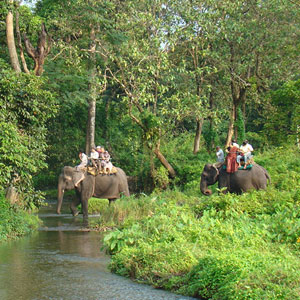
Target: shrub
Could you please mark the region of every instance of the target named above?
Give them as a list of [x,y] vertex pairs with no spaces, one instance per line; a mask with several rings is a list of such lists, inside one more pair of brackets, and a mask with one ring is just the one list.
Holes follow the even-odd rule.
[[272,247],[263,252],[245,249],[227,249],[223,253],[217,252],[213,252],[199,259],[197,264],[181,281],[182,286],[178,291],[185,294],[202,299],[214,299],[218,300],[241,299],[299,299],[299,292],[298,288],[300,283],[299,261],[294,264],[294,256],[291,256],[288,250],[285,254],[273,252]]
[[5,198],[4,194],[0,194],[0,241],[4,241],[8,239],[14,238],[25,235],[37,229],[40,223],[38,217],[17,208],[11,207]]
[[118,226],[122,228],[125,223],[130,223],[140,219],[145,216],[149,215],[153,215],[154,211],[154,204],[157,198],[156,196],[150,197],[146,197],[142,195],[141,197],[137,198],[134,196],[128,197],[124,197],[113,202],[112,202],[110,206],[106,206],[101,213],[101,217],[99,221],[99,227],[105,227],[109,226],[113,227]]
[[45,161],[46,157],[46,123],[54,114],[56,110],[56,106],[55,99],[51,93],[45,89],[45,78],[35,76],[31,74],[17,73],[13,72],[9,66],[0,59],[0,166],[0,187],[6,187],[13,182],[19,193],[25,205],[30,208],[32,203],[39,206],[40,193],[36,193],[32,187],[33,183],[33,176],[39,171],[46,167]]
[[97,213],[101,213],[108,205],[109,201],[107,199],[91,198],[90,197],[88,204],[88,213],[90,214]]
[[[289,149],[281,148],[256,155],[257,162],[266,167],[272,178],[272,185],[262,191],[251,191],[242,195],[214,193],[210,198],[194,192],[187,194],[174,189],[138,198],[127,198],[116,201],[113,207],[107,207],[101,226],[108,224],[118,227],[104,238],[104,245],[112,257],[110,267],[113,272],[175,292],[204,299],[286,299],[299,299],[300,273],[300,263],[298,252],[300,248],[299,195],[299,151],[293,148]],[[295,155],[285,156],[286,151]],[[196,185],[193,178],[191,186]],[[110,216],[114,221],[109,223]]]

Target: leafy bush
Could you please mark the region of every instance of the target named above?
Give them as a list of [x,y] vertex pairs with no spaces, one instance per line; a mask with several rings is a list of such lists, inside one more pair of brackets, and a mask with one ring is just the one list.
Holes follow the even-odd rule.
[[[256,155],[256,161],[265,166],[271,175],[273,184],[263,191],[252,191],[241,195],[216,193],[210,197],[202,196],[198,189],[198,196],[171,190],[138,198],[129,198],[118,200],[113,207],[108,207],[100,225],[118,226],[115,230],[108,233],[104,238],[104,245],[112,257],[110,267],[113,272],[125,276],[182,294],[205,299],[299,299],[300,273],[300,262],[298,254],[300,247],[299,182],[299,152],[293,148],[285,149],[281,148]],[[294,156],[285,156],[286,152],[292,153]]]
[[12,71],[9,66],[0,60],[0,144],[0,187],[6,187],[13,182],[21,196],[24,197],[24,205],[30,207],[32,203],[39,205],[40,193],[36,193],[32,187],[33,177],[37,172],[46,167],[45,161],[46,143],[46,123],[50,117],[54,115],[56,108],[55,100],[52,94],[44,89],[45,79],[29,74],[18,74]]
[[[225,202],[218,201],[211,207],[205,206],[201,219],[195,216],[190,208],[197,207],[196,202],[183,195],[179,202],[179,192],[174,193],[175,199],[171,200],[169,191],[164,198],[162,194],[155,199],[154,214],[146,215],[135,222],[123,220],[122,227],[107,234],[104,239],[104,244],[112,255],[111,270],[123,276],[132,277],[140,281],[149,283],[153,285],[203,299],[296,299],[298,285],[300,277],[299,267],[300,261],[286,243],[297,246],[295,237],[300,235],[297,225],[294,221],[298,219],[297,214],[281,216],[287,219],[284,224],[280,218],[276,224],[274,220],[278,217],[278,213],[266,215],[261,209],[261,216],[269,216],[269,219],[259,217],[238,211],[235,202],[230,196]],[[287,229],[285,238],[278,238],[287,223],[295,233],[293,237]],[[275,243],[281,243],[280,247]]]
[[108,205],[109,201],[106,199],[90,198],[88,204],[88,212],[89,214],[98,213],[102,213],[102,212]]
[[153,177],[154,179],[154,184],[157,190],[163,190],[167,188],[169,184],[170,180],[168,174],[168,170],[167,172],[166,168],[161,165],[160,167],[155,170],[154,171]]
[[5,199],[4,194],[0,193],[0,242],[6,240],[10,238],[14,238],[25,235],[37,229],[39,225],[39,221],[38,217],[30,214],[24,211],[13,207],[9,205],[8,201]]
[[34,187],[39,189],[44,190],[55,187],[57,187],[58,177],[58,175],[53,172],[44,172],[39,174],[33,178]]
[[[181,280],[182,287],[178,292],[202,299],[217,299],[215,300],[229,299],[299,299],[299,292],[298,288],[300,283],[299,260],[294,265],[294,256],[288,253],[273,253],[272,250],[267,248],[264,252],[246,249],[238,249],[240,250],[227,249],[223,253],[217,252],[213,252],[199,259],[197,265]],[[234,255],[230,253],[230,250],[234,251]]]
[[190,182],[195,181],[199,182],[199,175],[202,171],[204,166],[207,162],[212,160],[215,161],[215,156],[213,159],[206,149],[201,148],[203,149],[195,155],[192,152],[191,146],[193,143],[193,135],[186,133],[174,138],[168,140],[166,144],[162,145],[162,150],[167,154],[167,158],[175,170],[177,175],[174,183],[184,190],[189,188]]
[[155,197],[148,197],[142,196],[139,198],[134,197],[136,196],[132,196],[128,198],[125,197],[112,202],[110,206],[106,206],[101,213],[101,217],[99,221],[99,227],[105,227],[109,226],[113,227],[118,226],[122,227],[130,223],[140,219],[145,216],[149,215],[153,215],[154,211],[155,202],[157,198]]
[[269,141],[274,145],[281,145],[292,144],[296,144],[296,139],[299,134],[297,131],[297,126],[299,126],[300,114],[300,79],[299,80],[285,82],[281,87],[276,90],[272,90],[269,94],[265,102],[270,103],[270,107],[264,111],[264,125],[263,132],[267,137]]

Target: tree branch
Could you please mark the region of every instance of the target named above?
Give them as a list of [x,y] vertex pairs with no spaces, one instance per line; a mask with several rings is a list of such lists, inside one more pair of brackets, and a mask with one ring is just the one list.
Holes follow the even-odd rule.
[[17,9],[16,14],[16,31],[18,43],[18,46],[20,50],[20,55],[23,67],[25,73],[29,74],[30,73],[28,69],[24,54],[21,38],[20,30],[19,25],[19,12]]

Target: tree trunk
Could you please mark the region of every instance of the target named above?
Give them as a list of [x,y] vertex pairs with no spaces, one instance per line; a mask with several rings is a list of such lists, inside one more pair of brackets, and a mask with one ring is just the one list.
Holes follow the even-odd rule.
[[296,128],[296,141],[298,149],[300,149],[300,137],[299,139],[300,133],[300,125],[297,125]]
[[193,153],[196,154],[199,152],[200,147],[200,143],[202,131],[202,127],[204,119],[202,118],[197,118],[196,121],[196,132],[194,140],[194,148]]
[[13,205],[19,202],[20,200],[19,194],[18,193],[15,187],[12,184],[7,188],[6,192],[5,197],[9,202],[12,206]]
[[230,81],[231,88],[231,92],[232,100],[233,104],[230,119],[226,143],[226,148],[229,146],[233,136],[234,134],[237,141],[238,136],[237,127],[236,129],[235,123],[237,119],[237,111],[239,106],[244,102],[245,102],[246,90],[247,85],[243,86],[242,87],[240,83],[235,81],[235,73],[234,68],[235,62],[234,64],[235,58],[235,51],[234,47],[232,43],[229,44],[231,54],[230,58],[231,66],[230,64],[230,69],[231,83]]
[[155,166],[154,161],[154,152],[152,151],[151,150],[149,154],[150,160],[149,158],[150,164],[150,170],[151,176],[153,180],[154,183]]
[[175,170],[173,168],[169,163],[162,153],[161,154],[160,148],[160,144],[158,143],[155,148],[154,151],[154,153],[159,160],[162,164],[168,171],[171,178],[175,178],[176,174]]
[[96,110],[96,100],[97,96],[96,81],[96,71],[95,67],[93,67],[90,78],[89,89],[90,96],[88,102],[88,120],[86,138],[86,152],[88,156],[92,148],[95,147],[95,130]]
[[43,67],[45,60],[46,56],[49,54],[51,47],[50,39],[46,31],[45,25],[43,23],[41,26],[41,31],[39,34],[37,46],[36,48],[33,47],[26,34],[25,32],[23,35],[25,47],[27,53],[34,61],[34,71],[35,75],[40,76],[42,75],[43,71]]
[[234,120],[233,125],[234,123],[234,138],[237,142],[238,138],[238,127],[235,125],[237,125],[236,123],[238,119],[238,109],[237,105],[235,105]]
[[19,25],[19,13],[20,12],[16,11],[16,30],[18,45],[20,52],[20,56],[23,68],[25,73],[29,74],[30,73],[28,69],[24,54],[24,52],[22,44],[21,35]]
[[109,118],[110,103],[111,101],[109,97],[104,101],[106,101],[105,104],[105,120],[103,130],[104,130],[103,135],[105,140],[108,141],[109,139],[109,128],[108,130]]
[[231,143],[234,132],[234,125],[236,113],[236,107],[234,103],[231,111],[231,114],[229,123],[227,137],[225,147],[226,149],[230,144]]
[[[96,93],[94,92],[95,88],[93,87],[90,88],[90,93],[91,93],[89,102],[88,111],[88,120],[87,133],[87,137],[86,152],[89,156],[89,152],[90,153],[92,148],[95,147],[95,128],[96,108]],[[92,82],[91,85],[93,85]]]
[[[208,145],[209,149],[215,149],[216,145],[215,144],[215,137],[214,118],[211,116],[209,116],[209,126],[210,132],[212,132],[214,133],[210,141],[210,145]],[[210,92],[209,103],[210,111],[212,112],[214,109],[214,97],[213,92]]]
[[[234,134],[235,136],[236,141],[238,137],[237,130],[235,123],[237,119],[238,109],[240,105],[244,103],[246,99],[246,88],[242,88],[234,87],[236,88],[232,88],[232,92],[233,104],[230,119],[226,143],[226,147],[228,147],[229,146],[233,136]],[[232,86],[234,85],[233,83]]]
[[[8,49],[10,57],[11,64],[14,70],[18,73],[22,72],[21,71],[21,70],[16,49],[15,41],[14,36],[13,14],[11,11],[9,11],[6,18],[6,34]],[[13,0],[10,0],[9,3],[12,4],[13,4]]]
[[96,55],[95,53],[96,49],[95,34],[95,30],[93,27],[91,30],[90,56],[92,68],[90,77],[89,88],[90,98],[89,96],[88,117],[87,131],[86,138],[86,152],[89,156],[89,152],[90,153],[92,148],[95,147],[95,130],[96,108],[97,89],[96,78]]
[[215,136],[214,129],[215,131],[213,119],[212,117],[209,117],[209,128],[210,132],[214,133],[213,134],[212,138],[210,140],[210,144],[208,145],[209,151],[210,153],[211,149],[215,149],[216,145],[215,144]]

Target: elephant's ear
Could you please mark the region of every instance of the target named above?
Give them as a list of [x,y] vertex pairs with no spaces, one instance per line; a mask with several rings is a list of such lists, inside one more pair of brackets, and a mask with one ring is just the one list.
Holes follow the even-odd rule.
[[73,182],[75,186],[76,188],[82,180],[83,180],[85,176],[83,172],[79,171],[74,171],[73,174],[72,179],[73,177]]
[[209,172],[211,171],[212,165],[213,164],[206,164],[204,167],[204,171]]
[[213,178],[214,182],[216,182],[218,178],[219,174],[219,170],[217,166],[214,164],[213,163],[211,167],[213,174]]
[[218,168],[214,165],[216,164],[207,164],[205,167],[206,172],[211,175],[210,176],[210,177],[213,183],[215,183],[216,182],[218,178],[219,172]]

